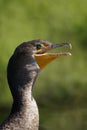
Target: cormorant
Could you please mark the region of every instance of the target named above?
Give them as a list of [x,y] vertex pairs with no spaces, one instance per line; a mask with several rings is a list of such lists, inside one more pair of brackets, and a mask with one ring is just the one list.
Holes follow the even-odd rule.
[[38,108],[36,103],[32,95],[32,89],[34,85],[36,79],[41,69],[42,69],[48,64],[55,59],[60,57],[63,56],[71,55],[72,54],[68,52],[62,53],[49,53],[47,52],[55,48],[65,46],[70,46],[72,45],[68,43],[54,44],[44,40],[34,40],[32,41],[24,42],[15,49],[14,53],[11,57],[8,64],[7,71],[7,76],[8,82],[13,98],[13,103],[12,107],[11,112],[8,118],[1,124],[0,129],[1,130],[38,130],[39,124],[39,119]]

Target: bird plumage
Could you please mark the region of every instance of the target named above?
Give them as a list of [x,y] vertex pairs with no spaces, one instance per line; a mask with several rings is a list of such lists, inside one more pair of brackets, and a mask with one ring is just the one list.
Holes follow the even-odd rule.
[[[32,41],[24,42],[16,48],[12,56],[9,61],[7,69],[7,76],[8,82],[13,98],[13,103],[12,107],[11,112],[8,118],[1,124],[0,129],[1,130],[38,130],[39,126],[39,115],[38,108],[36,102],[33,97],[32,92],[33,87],[36,79],[41,69],[45,66],[50,62],[58,57],[65,55],[70,55],[70,53],[62,53],[58,55],[59,54],[50,54],[46,53],[47,51],[53,49],[51,48],[56,48],[59,44],[56,45],[56,47],[53,47],[53,45],[47,41],[41,40],[34,40]],[[63,43],[62,46],[66,45],[70,45],[67,43]]]

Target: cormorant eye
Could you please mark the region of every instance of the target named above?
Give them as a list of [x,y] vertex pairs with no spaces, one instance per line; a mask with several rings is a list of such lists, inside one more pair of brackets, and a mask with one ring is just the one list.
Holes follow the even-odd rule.
[[36,46],[37,50],[42,48],[42,46],[43,45],[39,44]]

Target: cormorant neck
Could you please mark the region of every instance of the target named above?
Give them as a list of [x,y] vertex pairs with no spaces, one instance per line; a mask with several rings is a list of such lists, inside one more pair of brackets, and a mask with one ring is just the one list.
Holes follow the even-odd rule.
[[16,60],[14,55],[13,55],[10,60],[8,65],[7,74],[8,81],[9,85],[13,98],[13,105],[12,112],[15,111],[20,111],[18,110],[24,106],[28,105],[30,101],[31,102],[33,100],[32,93],[32,89],[35,81],[37,77],[40,70],[40,69],[35,60],[32,56],[28,57],[30,56],[21,56],[19,61],[18,59],[17,61],[17,57]]
[[21,86],[19,85],[15,86],[19,89],[16,89],[16,92],[12,92],[13,98],[13,102],[12,113],[19,111],[21,111],[21,109],[27,109],[30,104],[33,100],[32,90],[33,88],[34,83],[37,77],[37,72],[36,71],[32,71],[31,74],[32,76],[33,74],[33,78],[30,80],[27,76],[27,79],[29,79],[27,83],[25,85],[22,83],[22,79],[21,82]]
[[[35,60],[31,55],[30,57],[28,56],[23,55],[16,57],[13,55],[10,60],[8,65],[7,72],[7,76],[9,85],[13,98],[13,104],[10,115],[9,116],[8,121],[9,129],[14,128],[18,130],[20,129],[23,130],[38,130],[39,124],[39,117],[38,108],[36,102],[33,97],[32,94],[32,90],[36,79],[40,70],[40,69]],[[14,127],[11,127],[12,126]]]

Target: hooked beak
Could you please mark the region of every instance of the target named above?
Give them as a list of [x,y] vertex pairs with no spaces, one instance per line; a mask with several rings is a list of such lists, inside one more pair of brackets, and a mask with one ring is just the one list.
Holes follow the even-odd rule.
[[41,49],[40,50],[38,54],[38,51],[35,55],[35,58],[40,68],[41,69],[42,69],[47,65],[54,60],[63,56],[71,56],[71,53],[69,52],[53,53],[46,53],[51,50],[55,50],[55,48],[57,48],[65,46],[69,46],[70,50],[72,47],[73,46],[69,43],[61,43],[59,44],[52,44]]

